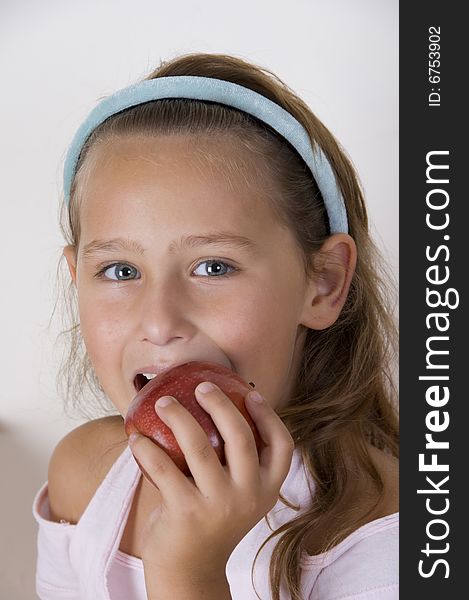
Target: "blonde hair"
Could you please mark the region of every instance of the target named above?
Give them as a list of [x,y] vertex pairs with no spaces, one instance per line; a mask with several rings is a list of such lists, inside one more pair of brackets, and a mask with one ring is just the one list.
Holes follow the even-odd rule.
[[[304,102],[275,75],[266,69],[236,57],[220,54],[192,53],[164,62],[144,79],[181,75],[199,75],[231,81],[254,90],[280,105],[296,117],[330,160],[346,204],[350,233],[358,247],[357,264],[346,303],[337,321],[325,330],[307,330],[299,373],[290,402],[277,413],[288,428],[316,485],[315,493],[307,510],[272,533],[260,549],[273,537],[280,536],[272,554],[269,574],[273,599],[278,600],[281,581],[285,582],[292,600],[300,600],[300,558],[308,535],[315,530],[323,531],[321,553],[336,545],[362,524],[378,505],[384,493],[384,483],[370,456],[368,444],[398,457],[397,395],[392,375],[397,346],[397,330],[392,314],[395,291],[384,261],[369,235],[367,214],[362,190],[351,162],[332,135]],[[329,234],[325,212],[320,193],[308,169],[296,152],[272,130],[244,113],[223,105],[183,99],[169,99],[149,102],[126,110],[109,118],[94,131],[83,148],[71,190],[70,211],[62,202],[60,218],[62,232],[68,244],[78,248],[80,236],[79,209],[91,163],[89,150],[111,139],[130,134],[159,135],[180,133],[204,136],[234,136],[237,143],[263,160],[265,177],[272,184],[272,208],[294,234],[303,257],[305,274],[310,276],[314,271],[313,258]],[[69,339],[68,350],[59,373],[59,390],[67,406],[89,418],[93,416],[82,399],[86,388],[91,389],[102,412],[112,410],[94,373],[80,335],[74,286],[69,281],[65,299],[65,321],[72,324],[62,333]],[[365,479],[376,488],[376,497],[350,504],[350,494],[356,494]]]

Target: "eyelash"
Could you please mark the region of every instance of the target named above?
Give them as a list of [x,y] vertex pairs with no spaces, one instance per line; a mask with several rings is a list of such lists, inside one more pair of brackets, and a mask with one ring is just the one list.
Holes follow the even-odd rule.
[[[122,282],[131,281],[139,278],[129,279],[109,279],[104,276],[105,272],[110,268],[119,266],[123,267],[127,266],[138,270],[130,264],[125,262],[116,262],[105,265],[93,276],[98,279],[102,279],[107,281]],[[240,269],[224,261],[216,259],[206,259],[206,260],[198,262],[194,268],[195,271],[201,264],[207,263],[211,263],[220,264],[225,266],[231,270],[227,273],[220,275],[211,276],[209,275],[205,276],[206,279],[223,278],[229,277],[229,276]]]

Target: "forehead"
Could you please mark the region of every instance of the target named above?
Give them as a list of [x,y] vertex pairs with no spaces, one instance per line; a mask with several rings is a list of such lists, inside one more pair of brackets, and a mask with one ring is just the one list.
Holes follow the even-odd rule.
[[262,160],[247,152],[233,136],[214,136],[210,137],[174,135],[170,136],[129,136],[104,143],[91,150],[88,172],[82,189],[81,218],[82,231],[111,228],[126,223],[130,226],[135,220],[144,218],[166,226],[179,223],[188,227],[206,225],[208,221],[243,226],[275,226],[277,219],[269,198],[272,194],[272,185],[262,165]]

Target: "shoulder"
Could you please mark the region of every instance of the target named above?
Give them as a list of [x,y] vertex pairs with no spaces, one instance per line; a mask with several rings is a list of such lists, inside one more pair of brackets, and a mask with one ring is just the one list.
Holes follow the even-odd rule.
[[122,416],[112,416],[98,419],[85,423],[72,430],[59,441],[50,458],[48,470],[48,491],[51,519],[58,522],[62,519],[76,524],[95,492],[115,461],[125,448],[127,440],[124,430]]
[[[373,523],[369,523],[352,534],[328,554],[322,555],[326,561],[315,583],[315,591],[321,600],[336,598],[353,598],[358,600],[398,598],[399,584],[399,521],[398,516],[390,515]],[[310,557],[316,560],[320,557]]]
[[[383,494],[377,505],[371,512],[367,513],[366,517],[358,520],[355,525],[356,529],[351,535],[353,535],[362,527],[366,525],[371,525],[384,517],[391,516],[399,511],[399,463],[398,459],[369,445],[369,451],[370,457],[381,476],[384,486]],[[309,555],[318,555],[321,551],[324,537],[328,534],[327,524],[323,523],[321,529],[316,528],[307,535],[304,542],[304,548]],[[362,512],[366,506],[365,500],[368,502],[374,498],[376,493],[374,488],[368,480],[361,485],[358,492],[348,497],[347,502],[348,506],[358,506]]]

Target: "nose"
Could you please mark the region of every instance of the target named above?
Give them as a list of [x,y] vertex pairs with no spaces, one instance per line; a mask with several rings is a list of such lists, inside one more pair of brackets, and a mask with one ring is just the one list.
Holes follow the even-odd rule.
[[139,314],[140,339],[150,342],[155,345],[164,346],[176,339],[188,339],[194,335],[195,328],[191,322],[188,307],[188,302],[183,291],[177,281],[169,278],[165,281],[147,282],[142,292]]

